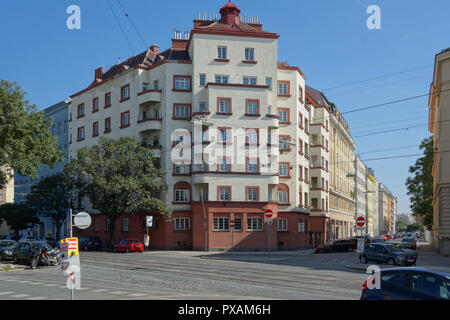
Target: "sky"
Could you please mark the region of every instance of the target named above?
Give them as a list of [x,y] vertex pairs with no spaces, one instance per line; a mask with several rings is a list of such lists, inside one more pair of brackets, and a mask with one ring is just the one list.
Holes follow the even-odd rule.
[[[272,1],[250,0],[233,0],[245,16],[256,16],[262,21],[264,30],[279,33],[279,60],[299,67],[307,77],[307,84],[323,92],[344,114],[357,146],[356,152],[375,172],[377,179],[388,187],[399,200],[399,213],[411,212],[405,184],[409,166],[414,164],[419,156],[380,160],[373,159],[417,154],[422,153],[418,146],[423,139],[431,135],[428,131],[428,96],[358,112],[345,114],[352,110],[421,95],[428,94],[433,74],[434,57],[440,50],[450,47],[450,1],[446,0],[307,0],[284,0]],[[144,51],[150,44],[157,44],[162,51],[170,47],[173,30],[191,30],[193,19],[201,12],[218,14],[220,9],[228,0],[162,1],[132,0],[2,0],[0,11],[0,79],[17,82],[27,94],[27,100],[43,109],[59,102],[85,88],[93,81],[94,69],[104,65],[106,69],[117,62]],[[66,11],[70,5],[78,5],[81,10],[81,30],[69,30],[65,24],[69,16]],[[369,30],[366,21],[371,15],[366,12],[370,4],[380,7],[381,29]],[[109,1],[130,43],[124,37],[108,5]],[[380,131],[410,128],[386,133]],[[126,17],[122,8],[126,10],[132,22]]]

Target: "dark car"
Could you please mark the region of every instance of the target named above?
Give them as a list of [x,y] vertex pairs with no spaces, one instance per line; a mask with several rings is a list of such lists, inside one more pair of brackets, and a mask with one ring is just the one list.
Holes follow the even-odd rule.
[[96,237],[83,237],[79,238],[79,248],[82,250],[86,251],[91,250],[95,250],[99,251],[102,250],[102,244],[100,238]]
[[355,250],[357,246],[357,241],[350,239],[346,239],[344,240],[335,240],[318,246],[315,250],[316,253],[325,252],[329,253],[332,252],[350,252]]
[[370,245],[366,245],[363,252],[360,257],[361,261],[366,264],[370,261],[381,263],[386,263],[390,265],[404,264],[405,265],[415,265],[417,258],[417,253],[411,250],[404,250],[396,243],[391,243],[386,243],[381,244],[375,243],[371,243]]
[[15,264],[21,264],[19,263],[29,264],[33,266],[32,262],[34,261],[37,256],[38,259],[37,264],[55,265],[59,263],[59,257],[58,251],[45,242],[37,241],[23,241],[14,249],[13,254],[13,259]]
[[13,255],[14,248],[18,246],[18,244],[16,241],[12,240],[0,240],[0,261],[7,260],[11,260]]
[[362,291],[361,300],[450,300],[450,274],[444,272],[434,271],[424,268],[394,268],[380,271],[380,289],[369,289],[369,284],[376,285],[376,277],[371,276],[363,285]]
[[385,241],[385,239],[383,238],[378,237],[374,238],[369,242],[374,243],[384,243]]
[[401,243],[402,247],[409,249],[411,249],[416,250],[417,246],[417,243],[415,238],[409,237],[407,238],[403,238]]

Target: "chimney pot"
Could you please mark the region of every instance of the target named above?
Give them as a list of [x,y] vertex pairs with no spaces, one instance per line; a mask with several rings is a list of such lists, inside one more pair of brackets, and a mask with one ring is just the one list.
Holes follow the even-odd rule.
[[95,80],[97,79],[101,79],[104,73],[104,67],[100,67],[100,68],[95,69]]
[[157,45],[153,44],[150,48],[151,52],[152,50],[157,56],[159,53],[159,47]]

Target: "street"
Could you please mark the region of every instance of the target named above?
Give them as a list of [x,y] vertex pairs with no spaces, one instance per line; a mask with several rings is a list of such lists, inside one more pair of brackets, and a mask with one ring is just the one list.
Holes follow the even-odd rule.
[[[362,284],[368,277],[363,270],[366,265],[360,265],[361,270],[355,270],[348,267],[358,265],[358,252],[345,253],[313,254],[311,250],[293,252],[253,253],[212,253],[183,251],[179,252],[162,251],[125,254],[117,254],[106,252],[81,252],[81,277],[82,290],[75,290],[75,299],[86,300],[236,300],[242,299],[347,300],[360,299]],[[26,269],[0,273],[0,299],[51,300],[70,300],[70,291],[65,286],[66,279],[62,274],[59,267],[41,267],[34,271]],[[419,248],[418,266],[436,267],[449,270],[450,258],[443,258],[432,253],[426,245]]]

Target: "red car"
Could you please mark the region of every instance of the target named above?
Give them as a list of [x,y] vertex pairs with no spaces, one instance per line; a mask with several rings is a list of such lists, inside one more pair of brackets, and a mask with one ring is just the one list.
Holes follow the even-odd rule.
[[114,245],[114,252],[123,252],[127,253],[132,252],[143,252],[144,250],[144,245],[141,240],[135,239],[127,239],[125,240],[121,240],[118,244]]
[[387,235],[389,234],[385,235],[384,234],[383,239],[386,240],[384,241],[391,240],[393,239],[392,235]]

